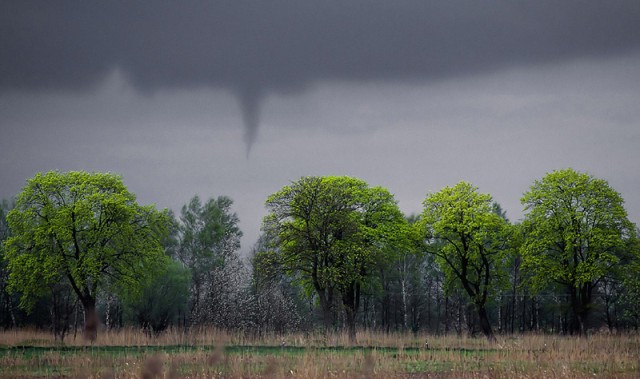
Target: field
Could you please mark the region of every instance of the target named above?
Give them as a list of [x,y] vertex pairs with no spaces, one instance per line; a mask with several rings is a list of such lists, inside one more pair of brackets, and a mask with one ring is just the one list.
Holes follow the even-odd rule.
[[102,332],[95,343],[88,344],[80,338],[68,337],[64,344],[56,343],[50,334],[34,331],[0,331],[0,377],[7,378],[225,378],[528,378],[640,378],[640,336],[595,334],[587,338],[575,338],[543,335],[499,336],[497,344],[490,344],[483,339],[447,336],[358,333],[358,346],[351,346],[344,335],[295,335],[254,338],[208,330],[193,331],[187,335],[174,330],[155,338],[133,330]]

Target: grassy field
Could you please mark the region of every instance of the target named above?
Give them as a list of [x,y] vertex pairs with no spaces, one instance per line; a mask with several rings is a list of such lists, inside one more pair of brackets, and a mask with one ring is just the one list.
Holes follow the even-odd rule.
[[582,338],[536,335],[499,337],[497,344],[489,344],[483,339],[449,336],[358,333],[358,346],[351,346],[344,335],[296,335],[255,338],[209,330],[193,331],[187,334],[171,331],[157,338],[151,338],[137,331],[127,330],[100,333],[95,343],[89,345],[79,337],[75,340],[71,337],[63,344],[56,343],[50,335],[42,332],[18,330],[0,332],[0,377],[71,378],[362,378],[640,378],[640,335],[613,336],[603,334]]

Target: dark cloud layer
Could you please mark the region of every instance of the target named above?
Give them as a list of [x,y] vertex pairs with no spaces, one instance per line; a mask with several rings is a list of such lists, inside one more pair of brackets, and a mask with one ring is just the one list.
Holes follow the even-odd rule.
[[264,1],[214,0],[208,1],[3,1],[0,10],[0,90],[71,90],[91,87],[118,69],[136,89],[143,92],[165,89],[203,87],[226,88],[235,93],[240,101],[246,127],[245,137],[249,147],[256,137],[261,99],[271,92],[299,91],[319,81],[399,81],[413,83],[490,71],[512,66],[551,63],[574,58],[593,57],[623,53],[640,48],[640,2],[636,0],[622,1],[527,1],[321,0],[270,0]]

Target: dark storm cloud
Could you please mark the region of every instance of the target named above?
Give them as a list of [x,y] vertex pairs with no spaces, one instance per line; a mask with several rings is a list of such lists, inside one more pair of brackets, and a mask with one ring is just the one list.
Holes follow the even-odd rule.
[[3,1],[0,10],[0,90],[71,90],[91,87],[117,68],[139,91],[150,92],[160,89],[203,87],[225,88],[235,92],[241,104],[246,127],[245,137],[249,147],[256,135],[261,99],[270,92],[298,91],[318,81],[400,81],[412,83],[489,71],[511,66],[550,63],[573,58],[610,55],[638,49],[640,45],[640,2],[636,0],[622,1],[493,1],[285,0],[214,0],[208,1]]

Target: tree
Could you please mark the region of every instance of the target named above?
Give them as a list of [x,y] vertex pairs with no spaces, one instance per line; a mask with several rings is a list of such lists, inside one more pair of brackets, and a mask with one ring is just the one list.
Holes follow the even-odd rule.
[[527,213],[523,223],[526,235],[522,248],[523,268],[531,274],[531,281],[534,288],[541,289],[554,282],[565,289],[572,315],[569,332],[584,334],[588,316],[591,310],[594,292],[604,278],[637,257],[637,249],[633,248],[636,237],[636,227],[628,220],[621,195],[609,186],[606,181],[568,168],[550,173],[534,183],[521,199]]
[[16,306],[15,295],[13,296],[6,291],[7,289],[9,273],[4,257],[5,242],[11,234],[6,217],[9,211],[16,206],[13,200],[9,201],[4,199],[0,203],[0,317],[0,325],[3,327],[16,326],[16,319],[15,310]]
[[371,308],[380,316],[379,320],[370,320],[367,314],[364,315],[366,321],[375,323],[379,322],[379,326],[387,332],[392,328],[406,330],[410,324],[413,331],[419,330],[418,320],[419,310],[415,308],[420,302],[419,297],[425,292],[420,290],[423,272],[421,271],[424,261],[422,232],[414,224],[419,218],[416,214],[406,218],[404,223],[400,223],[396,225],[402,232],[397,234],[403,239],[396,238],[393,244],[389,244],[389,248],[382,259],[378,259],[376,263],[376,280],[371,283],[365,292],[370,296],[365,298],[365,311]]
[[125,301],[125,308],[128,318],[132,319],[149,334],[157,335],[179,321],[180,317],[186,314],[188,305],[190,274],[187,268],[171,258],[162,273],[151,279],[143,288],[142,295]]
[[209,199],[203,205],[198,196],[194,196],[189,203],[183,206],[180,219],[178,248],[176,256],[191,272],[191,314],[192,322],[207,322],[222,327],[233,322],[233,317],[230,312],[234,304],[231,294],[239,292],[240,287],[237,281],[241,275],[242,265],[238,255],[242,233],[238,226],[238,216],[230,210],[233,202],[230,198],[224,196]]
[[[620,300],[622,307],[621,318],[628,326],[626,327],[633,327],[637,332],[640,328],[640,307],[637,305],[640,304],[640,257],[636,257],[626,268],[625,270],[621,270],[621,280],[622,294]],[[639,248],[637,240],[636,241],[636,249]]]
[[160,241],[166,229],[167,219],[166,213],[158,211],[152,206],[141,206],[136,203],[134,195],[128,191],[119,176],[105,173],[70,172],[64,173],[56,172],[40,173],[29,180],[17,199],[16,207],[8,214],[8,223],[13,235],[7,240],[5,257],[10,271],[9,283],[10,289],[22,291],[21,306],[30,310],[36,298],[45,293],[47,288],[59,282],[66,282],[71,287],[83,306],[85,314],[85,331],[89,339],[95,339],[97,330],[96,297],[100,290],[136,292],[143,279],[165,264],[165,257]]
[[381,187],[370,187],[362,180],[341,176],[304,177],[270,196],[265,203],[269,214],[264,218],[263,229],[276,242],[275,257],[287,273],[297,276],[309,295],[315,293],[322,309],[325,327],[329,327],[333,322],[334,301],[340,296],[350,339],[356,341],[355,323],[362,288],[367,282],[376,263],[390,252],[392,244],[402,240],[401,233],[405,231],[406,222],[391,194]]
[[293,285],[291,279],[282,272],[281,267],[275,264],[277,261],[270,256],[269,243],[263,233],[254,246],[249,256],[251,267],[251,282],[244,295],[249,297],[249,311],[244,314],[245,323],[257,334],[294,332],[300,329],[303,318],[300,311],[303,307],[301,302],[303,298],[300,296],[298,288]]
[[507,249],[508,223],[498,212],[490,195],[477,193],[477,188],[466,182],[461,182],[453,187],[446,187],[439,192],[428,195],[425,201],[421,221],[425,228],[427,242],[430,244],[429,252],[435,255],[447,281],[461,285],[476,309],[482,331],[490,341],[494,341],[495,337],[487,313],[487,301],[501,274],[504,255]]

